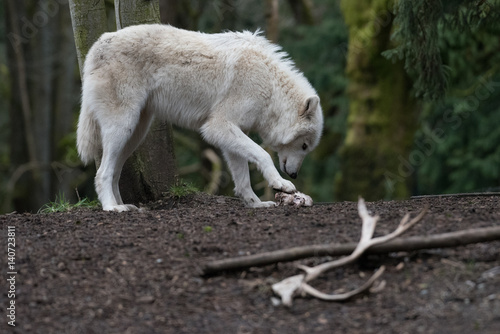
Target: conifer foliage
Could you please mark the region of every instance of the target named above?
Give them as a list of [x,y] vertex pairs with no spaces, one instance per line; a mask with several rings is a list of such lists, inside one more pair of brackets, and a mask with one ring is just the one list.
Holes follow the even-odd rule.
[[392,60],[404,60],[405,69],[414,79],[414,87],[416,96],[426,99],[435,100],[443,97],[447,89],[450,68],[443,64],[439,42],[440,36],[439,32],[443,26],[459,31],[473,30],[485,25],[493,24],[500,19],[500,1],[470,0],[454,0],[450,1],[432,0],[400,0],[395,3],[394,10],[396,14],[394,24],[396,28],[392,36],[397,45],[394,49],[385,51],[383,55]]

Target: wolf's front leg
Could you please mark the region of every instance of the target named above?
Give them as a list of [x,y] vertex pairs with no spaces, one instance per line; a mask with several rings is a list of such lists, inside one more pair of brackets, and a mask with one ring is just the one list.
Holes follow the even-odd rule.
[[[249,199],[253,199],[257,198],[251,189],[248,170],[248,165],[243,166],[243,160],[246,165],[249,162],[255,163],[269,184],[273,189],[289,193],[295,192],[296,189],[292,182],[283,179],[277,170],[270,155],[261,147],[247,136],[243,132],[239,127],[232,123],[227,121],[218,121],[214,118],[201,127],[201,132],[206,141],[219,148],[225,153],[229,160],[236,161],[233,167],[229,166],[231,170],[237,191],[242,191],[243,195]],[[240,157],[239,159],[233,157]],[[229,164],[233,163],[228,161]]]
[[224,156],[231,172],[232,176],[235,186],[234,190],[235,194],[243,200],[248,207],[271,207],[276,205],[276,203],[272,201],[268,201],[262,202],[256,195],[251,187],[250,176],[249,172],[248,161],[240,156],[229,152],[224,152]]
[[268,167],[264,170],[262,170],[263,175],[266,180],[268,180],[270,187],[278,191],[281,191],[287,193],[293,193],[297,190],[293,183],[289,181],[282,178],[279,173],[276,169],[272,163],[272,166]]

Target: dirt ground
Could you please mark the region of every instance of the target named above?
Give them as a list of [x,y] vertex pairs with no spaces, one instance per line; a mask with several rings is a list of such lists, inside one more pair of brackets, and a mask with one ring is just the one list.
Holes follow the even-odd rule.
[[[355,203],[347,202],[319,205],[309,208],[279,207],[259,210],[246,208],[237,199],[198,194],[181,199],[152,203],[146,212],[110,213],[89,209],[57,214],[13,214],[0,216],[2,254],[0,260],[2,283],[8,279],[6,258],[7,226],[15,226],[16,314],[15,327],[7,326],[8,285],[0,284],[1,333],[306,333],[500,333],[500,241],[450,248],[366,256],[352,265],[337,269],[323,275],[311,284],[326,292],[340,292],[360,286],[382,263],[387,269],[383,276],[387,286],[378,293],[359,296],[342,303],[320,301],[310,297],[297,298],[291,308],[273,304],[271,284],[300,272],[294,266],[300,263],[310,265],[328,261],[328,256],[203,277],[200,268],[208,261],[304,245],[358,241],[361,226]],[[430,210],[424,219],[404,236],[429,235],[472,228],[500,225],[500,196],[433,198],[367,203],[368,210],[381,216],[375,235],[388,234],[407,211],[415,215],[428,203]]]

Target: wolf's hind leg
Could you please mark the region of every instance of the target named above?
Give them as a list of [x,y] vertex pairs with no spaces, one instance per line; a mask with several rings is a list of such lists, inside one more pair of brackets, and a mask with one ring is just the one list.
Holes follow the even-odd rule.
[[101,164],[97,172],[95,180],[96,191],[104,211],[127,211],[137,209],[135,206],[123,204],[118,187],[118,183],[122,167],[126,159],[130,154],[138,145],[138,133],[136,136],[140,121],[140,116],[139,112],[135,113],[131,110],[116,111],[114,119],[101,119],[100,122],[103,151]]
[[249,172],[248,161],[244,158],[236,154],[224,152],[224,156],[232,175],[235,186],[234,193],[238,196],[243,200],[248,207],[271,207],[276,205],[275,202],[269,201],[263,202],[258,198],[254,192],[251,187],[250,176]]
[[[153,113],[147,109],[143,109],[140,115],[138,123],[136,127],[117,160],[117,166],[113,175],[113,193],[118,205],[124,205],[119,189],[119,181],[123,167],[126,161],[130,156],[138,147],[143,141],[147,134],[152,122],[153,118]],[[137,210],[138,208],[131,204],[124,204],[131,210]]]
[[[95,185],[97,194],[104,211],[128,211],[127,207],[121,204],[119,204],[114,192],[113,186],[114,176],[116,174],[117,162],[118,157],[123,149],[124,143],[120,141],[123,138],[112,138],[103,136],[103,152],[101,164],[97,172],[95,179]],[[123,131],[120,135],[126,135]]]

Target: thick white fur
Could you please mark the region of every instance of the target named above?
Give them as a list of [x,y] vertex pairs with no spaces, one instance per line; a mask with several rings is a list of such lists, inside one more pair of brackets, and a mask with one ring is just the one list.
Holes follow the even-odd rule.
[[143,140],[155,115],[179,126],[199,131],[207,142],[221,149],[231,171],[235,185],[235,192],[250,207],[272,206],[275,202],[261,202],[251,188],[248,162],[255,163],[271,187],[286,192],[296,191],[294,185],[281,177],[268,153],[245,134],[250,131],[257,132],[265,144],[278,152],[281,170],[295,178],[305,155],[319,143],[323,122],[322,112],[316,92],[279,47],[269,42],[257,33],[244,32],[236,33],[206,34],[178,29],[167,25],[138,25],[102,35],[89,51],[84,65],[82,104],[77,133],[77,146],[82,162],[89,163],[102,151],[102,160],[95,179],[96,190],[104,210],[124,211],[136,208],[132,205],[123,205],[118,187],[118,182],[124,162]]

